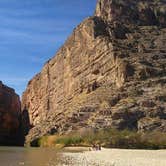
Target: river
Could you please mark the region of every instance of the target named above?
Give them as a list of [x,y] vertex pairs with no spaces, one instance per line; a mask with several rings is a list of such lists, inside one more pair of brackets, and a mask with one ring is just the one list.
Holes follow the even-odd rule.
[[78,151],[76,154],[76,150],[72,150],[71,148],[63,150],[62,153],[56,153],[58,152],[54,149],[48,148],[28,148],[8,147],[0,147],[0,166],[65,166],[120,166],[166,166],[166,150],[141,150],[119,149],[103,149],[99,152],[100,151],[84,151],[82,154],[82,149],[76,148]]
[[56,165],[59,155],[56,151],[55,149],[39,148],[29,148],[11,147],[0,147],[0,166],[51,166]]

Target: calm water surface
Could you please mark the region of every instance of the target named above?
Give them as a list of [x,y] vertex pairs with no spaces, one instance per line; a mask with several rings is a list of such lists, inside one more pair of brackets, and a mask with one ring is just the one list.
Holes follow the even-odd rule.
[[54,150],[56,149],[38,148],[27,148],[9,147],[0,147],[0,166],[49,166],[56,165],[58,157],[59,157],[58,153]]

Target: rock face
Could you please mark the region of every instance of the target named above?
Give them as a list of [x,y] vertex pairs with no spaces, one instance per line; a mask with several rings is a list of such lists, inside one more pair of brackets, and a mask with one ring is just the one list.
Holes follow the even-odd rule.
[[113,0],[99,0],[96,9],[94,16],[87,18],[78,26],[53,58],[48,61],[44,66],[41,72],[34,77],[28,84],[27,88],[22,97],[23,108],[28,110],[30,117],[30,122],[33,127],[30,131],[26,141],[30,141],[40,136],[57,132],[68,132],[72,130],[79,130],[83,128],[99,128],[110,127],[120,129],[128,128],[140,131],[155,130],[166,131],[166,50],[166,2],[163,0],[153,0],[149,1],[139,0],[121,0],[117,1]]
[[2,84],[1,80],[0,83],[0,143],[1,147],[3,145],[23,145],[23,137],[21,125],[21,105],[19,97],[15,92],[14,90]]
[[150,1],[146,0],[134,0],[136,1],[130,0],[99,0],[96,9],[95,14],[97,17],[101,17],[103,19],[107,21],[111,21],[111,22],[115,21],[119,21],[122,23],[143,25],[145,26],[145,25],[149,26],[150,25],[157,25],[166,26],[165,0],[161,0],[157,1],[153,0]]

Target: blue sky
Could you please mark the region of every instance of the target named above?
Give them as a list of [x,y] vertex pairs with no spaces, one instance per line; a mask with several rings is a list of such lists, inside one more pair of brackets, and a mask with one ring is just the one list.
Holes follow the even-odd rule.
[[28,82],[34,75],[40,71],[44,63],[50,58],[55,55],[56,51],[62,45],[66,39],[71,33],[74,28],[85,18],[93,14],[97,0],[0,0],[0,79],[5,84],[15,89],[20,96],[25,89]]

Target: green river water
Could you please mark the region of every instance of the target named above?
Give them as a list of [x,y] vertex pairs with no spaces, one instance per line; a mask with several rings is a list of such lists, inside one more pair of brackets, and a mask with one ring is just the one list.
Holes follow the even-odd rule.
[[49,166],[56,165],[57,161],[57,160],[59,156],[55,149],[39,148],[28,148],[10,147],[0,147],[0,166]]

